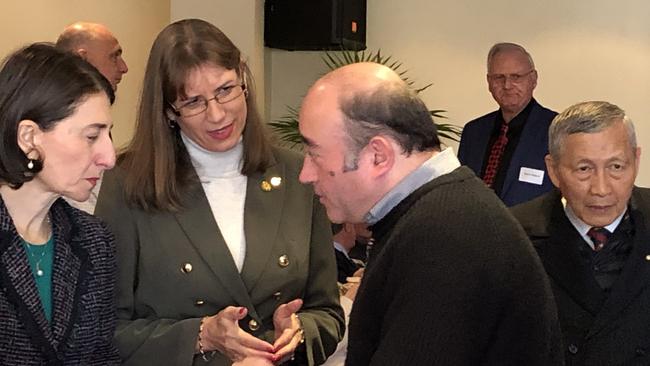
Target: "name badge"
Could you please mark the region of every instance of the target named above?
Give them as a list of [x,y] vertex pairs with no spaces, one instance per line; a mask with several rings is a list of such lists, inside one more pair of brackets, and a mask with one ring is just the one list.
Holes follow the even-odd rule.
[[519,181],[538,185],[542,185],[545,172],[543,170],[533,169],[532,168],[522,167],[520,171],[519,177]]

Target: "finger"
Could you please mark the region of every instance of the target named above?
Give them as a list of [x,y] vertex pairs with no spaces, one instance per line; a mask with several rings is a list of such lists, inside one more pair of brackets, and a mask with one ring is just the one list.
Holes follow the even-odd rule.
[[275,349],[273,345],[254,336],[246,332],[242,331],[241,330],[241,334],[239,338],[239,343],[244,347],[249,350],[255,350],[263,352],[273,353]]
[[247,308],[243,307],[242,307],[229,306],[225,308],[220,312],[221,316],[227,319],[237,322],[247,316]]
[[274,318],[279,320],[283,318],[287,318],[291,316],[291,314],[296,313],[301,308],[303,303],[302,299],[296,299],[287,303],[280,305],[276,310],[274,314]]
[[274,353],[274,348],[270,343],[263,341],[244,331],[239,326],[238,320],[245,317],[248,310],[244,307],[229,306],[220,311],[217,315],[207,318],[204,324],[202,340],[206,349],[216,349],[225,354],[233,361],[240,360],[246,355],[254,350],[269,353]]
[[297,299],[295,299],[286,304],[287,307],[290,312],[291,313],[295,313],[299,311],[303,304],[303,300],[299,298]]
[[292,356],[300,342],[302,338],[302,335],[297,333],[294,336],[288,344],[281,348],[274,354],[275,362],[279,360],[283,360]]
[[255,337],[241,330],[240,330],[236,336],[226,340],[224,344],[224,352],[232,361],[239,361],[249,356],[262,357],[272,361],[274,350],[270,344]]
[[281,335],[276,339],[273,345],[275,351],[283,347],[289,343],[299,330],[298,328],[286,328],[286,329],[282,331]]

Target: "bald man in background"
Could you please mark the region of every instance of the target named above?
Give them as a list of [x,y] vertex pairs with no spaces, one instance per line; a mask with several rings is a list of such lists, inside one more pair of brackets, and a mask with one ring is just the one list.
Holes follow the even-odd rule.
[[[56,47],[62,50],[75,53],[91,64],[109,81],[113,88],[113,90],[117,90],[117,85],[121,82],[122,76],[128,72],[128,67],[122,56],[123,50],[119,42],[110,30],[105,26],[99,23],[81,22],[75,22],[65,28],[59,37],[56,43]],[[101,186],[101,179],[91,192],[89,199],[84,202],[74,201],[70,199],[66,199],[71,205],[92,214],[95,208],[98,193]]]
[[99,23],[79,22],[75,22],[65,28],[59,37],[56,43],[57,48],[76,53],[97,68],[100,72],[111,84],[115,91],[124,74],[128,73],[128,67],[122,56],[123,50],[117,39],[107,27]]

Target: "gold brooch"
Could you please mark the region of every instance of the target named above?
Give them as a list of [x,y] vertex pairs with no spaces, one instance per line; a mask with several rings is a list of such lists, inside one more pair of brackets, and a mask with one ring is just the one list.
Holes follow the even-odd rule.
[[260,183],[260,187],[264,192],[268,192],[272,190],[273,189],[277,188],[281,185],[282,179],[281,177],[276,176],[272,177],[271,177],[269,181],[265,180],[264,180]]
[[260,189],[261,187],[262,191],[267,192],[271,191],[272,187],[270,183],[268,181],[264,180],[260,183]]

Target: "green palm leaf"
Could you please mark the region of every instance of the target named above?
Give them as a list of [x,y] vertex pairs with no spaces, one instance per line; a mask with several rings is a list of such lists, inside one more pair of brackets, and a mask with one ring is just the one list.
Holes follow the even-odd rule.
[[[420,93],[433,85],[432,82],[421,87],[415,87],[415,82],[407,76],[408,70],[404,69],[403,64],[397,60],[393,60],[391,55],[386,57],[381,54],[381,48],[375,52],[357,51],[345,50],[334,52],[326,52],[322,57],[323,62],[330,70],[334,70],[343,66],[355,63],[364,62],[374,62],[387,66],[397,73],[408,86],[412,88],[416,93]],[[303,142],[298,129],[298,117],[299,111],[296,107],[287,106],[287,113],[278,119],[269,123],[270,127],[282,143],[290,147],[301,147]],[[430,111],[433,120],[437,127],[438,135],[443,138],[458,142],[462,132],[462,128],[458,126],[448,123],[438,123],[435,119],[446,119],[445,110],[436,109]]]

